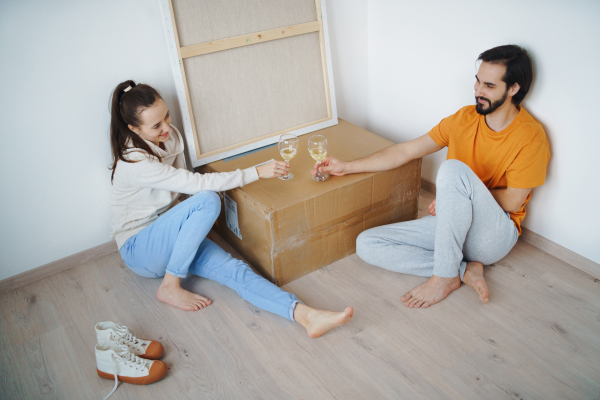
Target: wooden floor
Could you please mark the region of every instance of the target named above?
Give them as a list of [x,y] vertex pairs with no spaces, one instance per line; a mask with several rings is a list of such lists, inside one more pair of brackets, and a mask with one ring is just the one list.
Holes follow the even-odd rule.
[[[0,296],[0,399],[101,399],[111,390],[113,383],[96,376],[94,323],[109,320],[129,325],[142,337],[160,340],[167,351],[163,359],[171,368],[164,379],[150,386],[121,385],[111,399],[447,399],[600,399],[600,283],[594,278],[521,241],[506,258],[485,269],[492,300],[486,305],[480,303],[475,293],[465,286],[452,293],[445,301],[428,309],[409,309],[400,302],[398,297],[425,279],[394,273],[371,266],[353,255],[285,286],[308,304],[319,308],[342,310],[349,305],[356,307],[353,321],[317,339],[309,339],[300,325],[257,309],[228,289],[213,282],[192,278],[186,281],[187,287],[214,300],[213,305],[199,312],[185,312],[156,301],[155,294],[161,281],[138,277],[126,268],[116,253]],[[432,195],[426,192],[421,195],[420,209],[423,214]]]

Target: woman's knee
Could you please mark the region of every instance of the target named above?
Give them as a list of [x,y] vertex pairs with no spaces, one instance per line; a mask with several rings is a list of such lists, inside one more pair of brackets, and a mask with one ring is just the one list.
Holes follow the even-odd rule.
[[203,191],[191,196],[190,200],[195,203],[196,207],[205,208],[205,207],[211,210],[218,216],[220,212],[221,208],[221,202],[220,198],[218,194],[212,191]]

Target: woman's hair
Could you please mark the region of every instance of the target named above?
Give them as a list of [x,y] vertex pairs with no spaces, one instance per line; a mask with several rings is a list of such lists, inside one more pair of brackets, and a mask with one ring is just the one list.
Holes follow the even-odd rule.
[[[152,106],[161,96],[155,89],[148,85],[144,84],[136,84],[133,80],[128,80],[118,84],[112,95],[111,106],[110,138],[113,158],[113,164],[108,168],[112,170],[111,179],[111,183],[113,180],[118,160],[126,162],[135,162],[124,157],[128,149],[135,148],[140,149],[149,155],[157,158],[162,161],[161,157],[153,152],[148,144],[137,134],[129,129],[128,124],[138,128],[141,125],[140,114],[146,109]],[[130,139],[132,146],[127,147],[127,144]]]

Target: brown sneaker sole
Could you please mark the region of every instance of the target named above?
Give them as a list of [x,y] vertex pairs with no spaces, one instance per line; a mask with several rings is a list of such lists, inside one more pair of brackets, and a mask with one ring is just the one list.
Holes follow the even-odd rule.
[[147,340],[151,341],[150,345],[146,348],[146,353],[142,355],[138,355],[139,357],[152,360],[156,360],[160,358],[161,358],[164,353],[164,349],[161,343],[158,342],[153,340],[145,339],[141,339],[143,340]]
[[[140,377],[133,377],[123,376],[117,375],[117,379],[122,382],[139,385],[145,385],[153,383],[163,378],[166,374],[168,370],[166,363],[159,361],[154,361],[150,369],[148,376]],[[98,376],[102,378],[114,381],[114,374],[104,372],[97,369]]]

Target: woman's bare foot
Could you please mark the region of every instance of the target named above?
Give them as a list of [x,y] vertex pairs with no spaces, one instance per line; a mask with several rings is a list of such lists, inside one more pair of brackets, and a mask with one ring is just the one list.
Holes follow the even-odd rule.
[[353,317],[353,307],[348,307],[342,312],[333,312],[314,309],[302,303],[297,303],[294,313],[294,319],[306,328],[308,336],[312,338],[316,338],[321,336],[330,330],[346,323]]
[[182,288],[180,284],[181,279],[166,272],[164,278],[159,288],[157,294],[157,298],[161,301],[186,311],[196,311],[204,308],[211,304],[211,300],[197,294],[192,293]]
[[489,303],[489,292],[485,281],[483,275],[483,267],[482,263],[478,262],[469,262],[467,264],[465,273],[463,277],[463,282],[467,285],[475,290],[479,296],[479,299],[484,303]]
[[461,282],[459,277],[449,278],[443,278],[434,275],[424,283],[416,287],[401,297],[406,306],[413,308],[426,308],[441,301],[448,296],[449,293],[460,287]]

